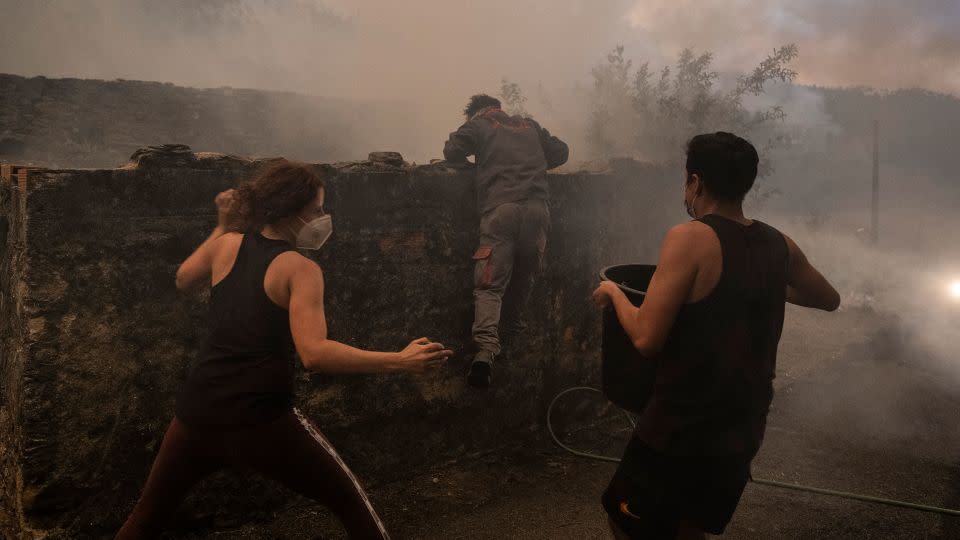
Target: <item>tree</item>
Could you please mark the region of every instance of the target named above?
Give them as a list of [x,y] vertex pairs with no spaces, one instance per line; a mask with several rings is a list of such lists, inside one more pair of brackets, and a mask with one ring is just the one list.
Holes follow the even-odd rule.
[[607,57],[607,62],[599,65],[592,70],[594,82],[587,140],[595,154],[604,157],[625,152],[631,145],[629,141],[632,137],[630,133],[639,117],[633,105],[634,98],[628,79],[633,62],[624,58],[624,46],[618,45]]
[[[665,66],[655,75],[648,63],[640,64],[636,70],[632,70],[632,61],[624,58],[624,46],[617,46],[592,72],[594,82],[587,140],[598,158],[625,155],[656,162],[675,161],[688,138],[698,133],[724,130],[737,133],[757,143],[762,157],[759,176],[768,176],[773,170],[769,157],[770,151],[783,143],[784,138],[776,125],[785,119],[785,112],[778,106],[749,111],[744,105],[744,97],[763,95],[765,85],[773,81],[792,82],[797,73],[786,65],[798,55],[797,47],[791,44],[776,49],[753,70],[737,76],[735,84],[725,89],[718,84],[721,75],[712,69],[713,55],[708,52],[697,55],[689,48],[681,52],[674,67]],[[755,204],[759,204],[777,191],[763,188],[759,184],[753,194]]]
[[503,78],[501,82],[501,87],[500,98],[505,107],[505,111],[509,114],[514,115],[528,116],[529,115],[525,108],[524,104],[527,100],[518,84]]

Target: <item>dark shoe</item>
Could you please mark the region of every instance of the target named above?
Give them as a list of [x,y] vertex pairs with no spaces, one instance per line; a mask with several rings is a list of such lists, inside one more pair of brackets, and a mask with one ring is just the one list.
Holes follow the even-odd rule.
[[480,351],[475,357],[470,366],[469,372],[467,376],[468,383],[472,386],[478,388],[486,388],[490,386],[492,374],[492,366],[494,359],[494,355],[486,351]]

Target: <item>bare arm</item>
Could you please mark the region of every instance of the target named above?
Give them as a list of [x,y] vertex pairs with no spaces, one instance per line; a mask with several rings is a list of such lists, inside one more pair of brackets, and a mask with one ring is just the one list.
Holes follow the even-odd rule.
[[787,302],[797,305],[829,311],[834,311],[839,307],[841,300],[838,292],[816,268],[811,265],[802,251],[792,239],[784,235],[789,251],[789,256],[786,298]]
[[598,297],[606,296],[612,304],[623,327],[638,351],[647,356],[655,355],[661,350],[669,334],[678,312],[689,296],[698,270],[694,257],[696,242],[694,225],[689,223],[673,227],[667,234],[662,245],[657,267],[649,286],[643,303],[639,308],[634,306],[620,289],[611,282],[604,282],[594,295],[599,304],[603,304],[604,300]]
[[176,274],[176,288],[182,291],[190,290],[210,280],[215,244],[227,231],[219,224],[211,234],[180,266]]
[[420,371],[441,366],[452,353],[440,344],[431,342],[425,338],[415,340],[401,352],[366,351],[328,339],[323,300],[324,286],[321,268],[311,261],[302,257],[294,267],[290,281],[289,315],[291,331],[296,349],[305,368],[314,371],[341,373],[380,373],[398,371]]
[[218,224],[210,235],[180,266],[177,271],[175,281],[178,290],[189,290],[210,281],[214,255],[216,251],[218,240],[231,229],[231,220],[236,219],[231,216],[234,190],[228,190],[217,195],[215,202],[218,209]]

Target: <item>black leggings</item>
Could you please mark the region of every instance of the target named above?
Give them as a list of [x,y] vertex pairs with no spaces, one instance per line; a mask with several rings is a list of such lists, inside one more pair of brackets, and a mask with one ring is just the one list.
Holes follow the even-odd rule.
[[389,539],[388,533],[356,478],[323,435],[296,408],[267,424],[234,428],[201,429],[189,427],[175,417],[169,425],[139,501],[117,535],[117,539],[155,537],[191,487],[205,476],[226,466],[247,467],[327,506],[342,522],[351,538],[362,539]]

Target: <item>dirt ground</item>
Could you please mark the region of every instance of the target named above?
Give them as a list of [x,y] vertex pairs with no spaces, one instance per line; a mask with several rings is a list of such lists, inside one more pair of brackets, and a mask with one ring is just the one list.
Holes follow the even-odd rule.
[[[897,338],[895,329],[872,313],[855,310],[821,314],[790,308],[782,344],[775,397],[765,443],[752,468],[755,477],[960,509],[960,381],[955,374],[936,369]],[[405,481],[369,487],[372,498],[395,538],[426,539],[599,539],[610,538],[598,499],[616,465],[571,456],[554,446],[541,425],[532,443],[468,457],[427,470],[412,472]],[[960,538],[960,518],[750,484],[723,538],[884,538]],[[346,537],[325,510],[301,500],[265,522],[237,529],[184,527],[170,531],[168,538],[342,538]],[[586,425],[571,427],[561,435],[581,448],[618,456],[630,431],[623,417],[607,414]],[[578,401],[601,400],[598,395],[569,396],[573,407]]]

